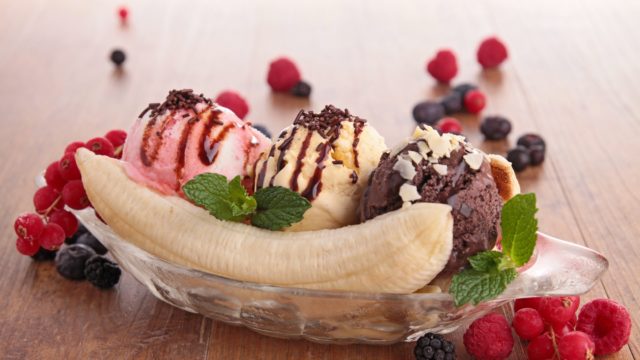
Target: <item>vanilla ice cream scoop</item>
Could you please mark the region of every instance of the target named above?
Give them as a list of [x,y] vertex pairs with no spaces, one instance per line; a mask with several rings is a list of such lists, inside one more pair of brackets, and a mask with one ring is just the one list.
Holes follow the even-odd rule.
[[305,214],[303,220],[286,229],[290,231],[301,231],[336,228],[357,222],[357,209],[363,190],[366,186],[370,173],[377,167],[381,154],[387,149],[384,140],[364,119],[351,115],[347,110],[341,110],[329,105],[319,113],[301,111],[296,118],[293,125],[284,129],[269,150],[265,152],[255,164],[254,190],[272,186],[283,186],[299,193],[310,201],[312,206]]
[[202,95],[196,95],[190,90],[171,90],[163,104],[150,104],[137,119],[131,130],[123,151],[123,159],[127,173],[131,178],[165,194],[180,194],[182,185],[199,174],[208,172],[221,174],[230,179],[238,175],[242,176],[245,184],[251,186],[253,165],[261,153],[271,145],[271,141],[247,122],[242,121],[231,111],[214,103]]

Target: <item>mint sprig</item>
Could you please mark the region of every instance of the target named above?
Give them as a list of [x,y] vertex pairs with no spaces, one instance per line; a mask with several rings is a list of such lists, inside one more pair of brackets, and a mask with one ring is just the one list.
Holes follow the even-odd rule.
[[505,290],[508,284],[514,280],[518,274],[516,268],[525,264],[529,261],[533,253],[537,239],[536,198],[534,193],[516,195],[503,206],[501,215],[502,243],[502,251],[485,251],[468,258],[471,267],[460,272],[453,277],[449,292],[453,295],[456,306],[461,306],[470,302],[475,305],[483,301],[495,298]]
[[239,175],[228,182],[226,177],[220,174],[206,173],[198,175],[186,183],[182,188],[186,197],[194,203],[208,210],[210,214],[221,220],[240,222],[248,220],[255,226],[272,230],[278,230],[302,220],[304,214],[311,206],[308,200],[297,193],[283,187],[271,187],[258,190],[254,196],[248,195],[242,183]]

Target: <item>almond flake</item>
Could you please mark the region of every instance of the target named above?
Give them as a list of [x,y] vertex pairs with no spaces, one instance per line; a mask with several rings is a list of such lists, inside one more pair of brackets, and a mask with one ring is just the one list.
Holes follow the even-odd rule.
[[442,164],[434,164],[433,167],[436,172],[442,176],[448,175],[447,174],[447,166]]
[[399,194],[403,202],[408,202],[417,200],[421,199],[421,197],[417,190],[417,187],[411,184],[407,183],[406,183],[401,186],[399,190]]
[[471,169],[476,170],[480,169],[480,167],[482,164],[484,157],[485,156],[481,153],[475,152],[474,153],[470,153],[463,156],[464,159]]
[[411,180],[416,176],[416,171],[414,165],[408,160],[403,157],[398,157],[393,167],[393,170],[399,172],[402,178],[407,180]]
[[414,151],[408,151],[408,155],[411,160],[417,165],[419,165],[423,159],[423,156],[418,153]]

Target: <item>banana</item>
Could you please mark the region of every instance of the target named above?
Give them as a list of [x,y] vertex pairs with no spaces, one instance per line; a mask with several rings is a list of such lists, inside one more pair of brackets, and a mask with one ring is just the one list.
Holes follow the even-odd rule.
[[330,290],[397,293],[412,293],[431,281],[445,267],[452,249],[452,232],[453,222],[450,205],[421,203],[377,217],[365,223],[336,229],[300,232],[281,232],[265,230],[244,224],[218,220],[202,209],[179,197],[163,195],[133,181],[126,174],[121,161],[94,154],[85,149],[79,149],[76,157],[86,192],[95,209],[120,237],[150,253],[171,262],[236,280],[290,287]]

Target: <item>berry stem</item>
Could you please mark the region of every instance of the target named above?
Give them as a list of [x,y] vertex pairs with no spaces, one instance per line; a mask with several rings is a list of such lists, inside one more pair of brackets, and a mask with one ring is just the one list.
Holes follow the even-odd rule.
[[553,326],[550,326],[550,330],[551,338],[554,350],[554,359],[561,359],[558,345],[557,340]]
[[62,200],[62,195],[60,194],[52,204],[48,207],[43,215],[43,216],[47,220],[50,213],[56,206],[58,202]]

